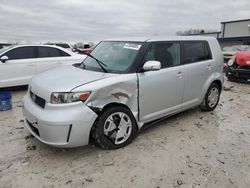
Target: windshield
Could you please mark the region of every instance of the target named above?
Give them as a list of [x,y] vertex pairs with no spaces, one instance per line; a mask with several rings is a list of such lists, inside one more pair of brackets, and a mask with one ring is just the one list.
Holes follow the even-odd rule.
[[[107,72],[120,73],[126,72],[132,64],[142,44],[143,43],[135,42],[116,42],[118,41],[112,42],[111,42],[106,41],[102,42],[92,51],[91,55],[97,59],[101,62],[106,65],[105,68]],[[96,60],[90,57],[87,57],[83,62],[83,64],[82,68],[95,71],[103,71],[99,65],[95,62]]]
[[248,45],[234,45],[236,46],[224,47],[223,50],[225,52],[230,52],[245,51],[250,51],[250,46]]

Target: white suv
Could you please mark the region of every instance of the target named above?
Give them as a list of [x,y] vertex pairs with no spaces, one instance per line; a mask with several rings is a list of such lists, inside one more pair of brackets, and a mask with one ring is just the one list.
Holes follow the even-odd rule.
[[39,140],[47,144],[60,147],[71,147],[87,145],[91,136],[100,147],[107,149],[113,149],[122,147],[130,143],[144,124],[185,110],[195,106],[200,106],[202,110],[209,111],[213,110],[218,104],[223,82],[223,56],[218,42],[215,38],[203,37],[176,37],[172,38],[163,38],[137,39],[133,38],[103,41],[97,45],[93,52],[80,64],[50,70],[37,75],[31,81],[28,92],[23,101],[24,106],[23,110],[26,128]]
[[63,48],[55,46],[47,45],[14,45],[4,48],[0,49],[0,88],[7,87],[17,86],[22,85],[28,85],[29,81],[33,75],[45,70],[62,65],[78,63],[82,62],[86,56],[78,55]]

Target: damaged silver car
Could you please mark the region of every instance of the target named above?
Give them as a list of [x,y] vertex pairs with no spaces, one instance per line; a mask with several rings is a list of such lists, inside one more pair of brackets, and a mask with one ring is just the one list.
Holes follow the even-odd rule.
[[31,81],[26,95],[23,100],[23,110],[26,128],[41,142],[58,147],[73,147],[87,145],[91,138],[100,146],[105,149],[116,149],[131,143],[143,125],[164,117],[175,114],[195,106],[200,106],[203,111],[211,111],[217,106],[219,99],[223,82],[223,56],[216,38],[202,37],[182,37],[158,38],[135,38],[101,41],[82,63],[53,69],[36,75]]

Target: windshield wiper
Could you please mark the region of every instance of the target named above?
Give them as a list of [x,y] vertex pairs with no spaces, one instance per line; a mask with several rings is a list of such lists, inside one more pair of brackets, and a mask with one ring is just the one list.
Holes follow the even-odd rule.
[[107,70],[103,67],[107,67],[107,65],[102,62],[90,54],[83,54],[89,56],[90,57],[96,61],[98,65],[102,68],[103,71],[107,73]]

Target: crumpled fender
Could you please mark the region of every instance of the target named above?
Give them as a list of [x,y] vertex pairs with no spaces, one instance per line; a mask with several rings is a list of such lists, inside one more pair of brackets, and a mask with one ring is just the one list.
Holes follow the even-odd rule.
[[77,88],[77,90],[86,91],[90,91],[92,92],[90,96],[86,102],[85,103],[87,106],[98,109],[101,111],[106,105],[113,103],[121,104],[125,105],[130,109],[138,123],[138,126],[141,127],[139,124],[138,119],[138,86],[137,77],[136,73],[132,74],[122,74],[115,76],[110,77],[94,82],[91,83],[81,87]]

